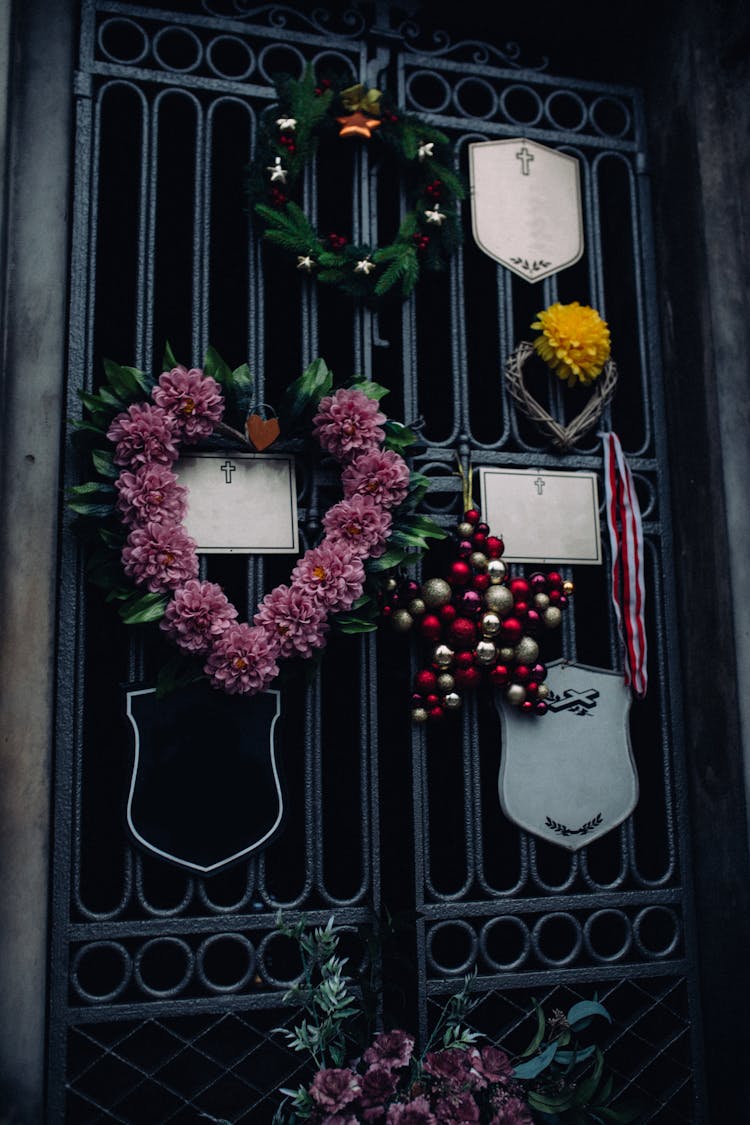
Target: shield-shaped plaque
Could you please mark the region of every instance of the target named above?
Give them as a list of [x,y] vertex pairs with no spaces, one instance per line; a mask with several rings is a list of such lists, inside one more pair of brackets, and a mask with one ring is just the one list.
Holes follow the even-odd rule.
[[127,692],[127,715],[134,730],[134,761],[126,814],[128,826],[137,843],[158,857],[202,875],[213,874],[268,844],[280,828],[284,809],[274,736],[280,711],[280,692],[270,690],[254,696],[228,696],[200,682],[157,700],[154,688]]
[[473,235],[478,246],[488,255],[527,281],[536,282],[578,261],[584,251],[579,166],[576,158],[526,139],[497,140],[469,144]]
[[502,725],[502,755],[499,778],[500,804],[508,818],[525,830],[574,852],[617,826],[633,811],[638,799],[638,781],[630,743],[628,719],[631,695],[620,673],[559,660],[548,665],[549,711],[540,718],[521,713],[505,701],[504,694],[498,692],[495,697]]

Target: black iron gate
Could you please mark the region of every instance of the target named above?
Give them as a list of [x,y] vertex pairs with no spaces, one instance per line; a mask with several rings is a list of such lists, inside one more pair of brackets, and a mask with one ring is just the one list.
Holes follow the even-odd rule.
[[[270,401],[318,353],[341,377],[356,373],[391,386],[390,414],[424,421],[418,467],[432,479],[428,508],[449,525],[461,504],[454,456],[475,464],[601,470],[597,438],[563,458],[551,453],[506,397],[502,364],[539,309],[555,299],[588,301],[610,321],[622,378],[611,416],[635,474],[645,520],[651,691],[632,712],[632,736],[641,784],[641,802],[627,824],[573,856],[518,832],[497,809],[498,726],[489,705],[470,703],[457,731],[409,729],[408,658],[394,637],[334,640],[315,683],[289,687],[284,700],[283,755],[290,804],[286,829],[265,855],[207,881],[141,855],[127,843],[121,812],[130,759],[121,685],[152,681],[163,655],[158,645],[135,643],[85,581],[73,537],[66,539],[61,604],[49,1098],[50,1122],[271,1121],[274,1089],[291,1081],[298,1061],[270,1031],[285,1017],[279,998],[296,971],[286,943],[274,933],[277,911],[319,923],[335,912],[356,963],[363,957],[360,927],[377,922],[382,906],[417,911],[410,984],[422,1034],[464,971],[478,969],[476,1025],[497,1035],[522,1028],[533,996],[564,1008],[567,998],[600,994],[616,1019],[608,1056],[621,1086],[644,1098],[644,1122],[701,1121],[702,1094],[679,721],[666,466],[642,109],[637,90],[552,77],[489,45],[455,43],[392,24],[385,4],[368,24],[358,12],[331,16],[275,5],[199,0],[176,11],[97,0],[83,0],[79,58],[72,275],[69,413],[78,414],[77,388],[95,386],[104,355],[156,369],[167,337],[178,355],[199,363],[209,341],[236,364],[248,358],[260,400]],[[582,168],[586,253],[577,265],[533,288],[482,256],[468,234],[446,277],[424,279],[413,298],[374,314],[305,280],[264,248],[244,213],[243,171],[278,71],[299,75],[308,62],[393,91],[406,109],[420,113],[451,135],[464,172],[470,141],[522,135],[576,155]],[[618,650],[604,567],[576,574],[576,596],[559,651],[585,663],[617,668]],[[364,241],[391,217],[398,186],[369,164],[367,150],[354,152],[336,174],[352,187],[338,222]],[[277,561],[210,563],[240,605],[251,604],[284,573]],[[303,479],[299,498],[301,543],[313,542],[334,486],[329,479]],[[309,210],[326,216],[325,175],[306,186]],[[563,398],[550,386],[549,409],[563,418]]]

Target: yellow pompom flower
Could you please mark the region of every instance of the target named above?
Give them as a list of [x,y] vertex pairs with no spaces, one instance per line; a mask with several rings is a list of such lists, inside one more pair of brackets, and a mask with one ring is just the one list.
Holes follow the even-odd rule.
[[538,314],[531,327],[542,332],[534,342],[535,349],[542,358],[568,386],[573,387],[577,382],[588,385],[598,377],[610,355],[610,334],[607,324],[595,309],[575,302],[567,305],[556,303]]

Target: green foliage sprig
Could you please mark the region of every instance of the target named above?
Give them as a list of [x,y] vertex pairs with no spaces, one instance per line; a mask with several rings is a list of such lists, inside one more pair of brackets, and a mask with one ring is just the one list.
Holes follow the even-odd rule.
[[[408,207],[392,243],[376,247],[318,233],[301,205],[302,174],[314,157],[324,136],[336,137],[339,128],[336,118],[346,113],[340,97],[340,83],[319,85],[310,67],[299,81],[286,76],[277,79],[277,104],[265,114],[248,180],[248,195],[266,238],[297,259],[294,266],[325,284],[333,285],[350,295],[374,303],[389,293],[398,292],[405,298],[413,291],[422,270],[442,270],[461,238],[455,203],[464,197],[464,185],[453,168],[453,152],[448,136],[415,117],[401,112],[384,93],[378,100],[379,125],[369,142],[375,155],[387,156],[398,164]],[[283,183],[271,178],[278,160],[284,173]],[[295,123],[292,130],[278,123],[291,118]],[[436,207],[442,218],[430,222]]]

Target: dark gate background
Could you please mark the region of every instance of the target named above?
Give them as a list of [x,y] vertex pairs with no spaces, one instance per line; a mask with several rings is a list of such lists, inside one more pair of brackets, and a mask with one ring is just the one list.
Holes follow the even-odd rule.
[[[322,354],[341,380],[357,373],[390,386],[390,416],[424,420],[417,467],[433,480],[428,507],[449,527],[460,510],[455,452],[468,464],[601,470],[596,438],[564,458],[551,454],[505,396],[502,364],[539,309],[557,299],[592,303],[609,321],[622,380],[607,425],[619,434],[637,480],[647,545],[650,696],[632,710],[631,731],[641,784],[640,804],[627,824],[573,856],[515,830],[497,808],[498,722],[489,700],[470,701],[457,728],[411,729],[408,718],[409,647],[394,636],[332,639],[318,679],[285,689],[282,742],[289,806],[286,829],[265,855],[207,881],[140,855],[126,840],[122,808],[132,755],[122,687],[152,681],[166,651],[157,640],[142,646],[85,584],[75,542],[66,537],[61,606],[49,1100],[51,1122],[271,1121],[270,1091],[293,1080],[298,1062],[269,1031],[289,1016],[279,1000],[297,965],[287,942],[274,934],[276,912],[321,922],[334,912],[355,965],[365,957],[361,927],[376,926],[385,913],[417,920],[384,945],[384,976],[407,990],[396,1014],[425,1030],[466,970],[478,969],[476,1025],[492,1034],[529,1038],[531,996],[554,1008],[597,992],[615,1017],[608,1058],[622,1088],[645,1098],[645,1122],[701,1120],[700,1051],[683,792],[669,516],[642,108],[637,90],[551,77],[538,60],[401,26],[382,4],[371,17],[208,0],[165,8],[83,0],[77,91],[77,121],[72,276],[69,415],[78,415],[77,388],[97,385],[103,356],[157,370],[167,337],[180,358],[198,365],[209,341],[235,366],[248,359],[261,401],[273,402],[308,361]],[[473,245],[464,203],[465,243],[445,277],[423,279],[412,299],[374,314],[312,284],[260,243],[244,212],[243,175],[260,115],[273,103],[273,74],[299,74],[307,62],[383,88],[451,135],[463,172],[470,141],[522,135],[576,155],[582,166],[586,252],[579,264],[534,288],[498,268]],[[365,241],[389,241],[397,223],[398,186],[364,148],[348,150],[310,178],[306,202],[323,226]],[[605,566],[576,571],[576,595],[559,640],[545,652],[607,667],[619,667]],[[289,571],[288,561],[229,559],[206,564],[245,612]],[[335,494],[333,480],[302,476],[299,500],[302,545],[310,545]],[[548,406],[563,418],[564,398],[550,380]]]

